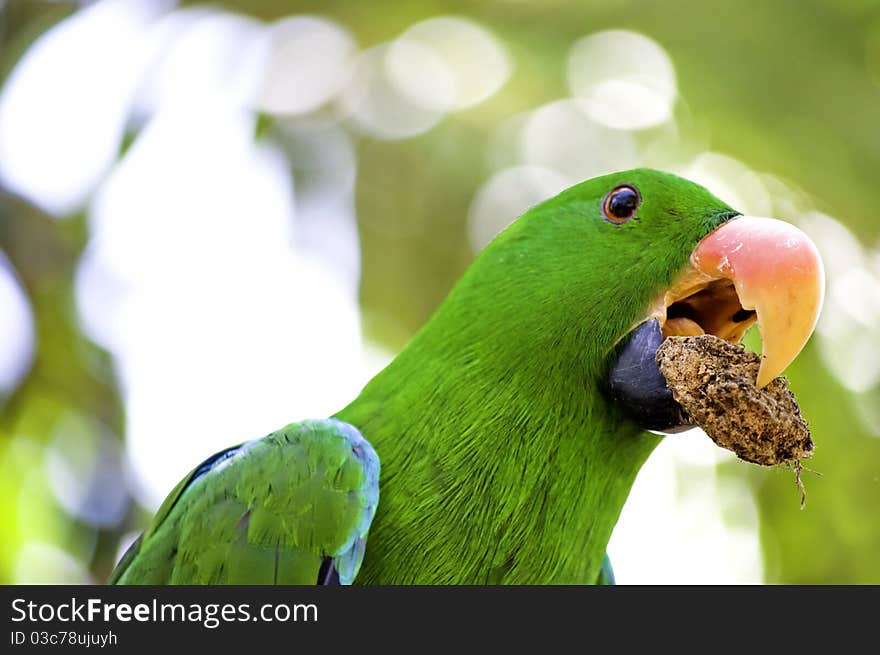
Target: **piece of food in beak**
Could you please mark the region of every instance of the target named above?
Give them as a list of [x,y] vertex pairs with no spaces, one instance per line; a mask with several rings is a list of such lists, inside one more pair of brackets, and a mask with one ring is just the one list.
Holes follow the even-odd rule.
[[814,447],[809,430],[786,380],[779,376],[760,390],[753,383],[761,363],[758,355],[745,351],[743,347],[708,334],[694,337],[668,337],[657,350],[656,361],[676,401],[718,446],[730,450],[745,461],[767,466],[783,463],[797,464],[800,460],[811,456]]
[[725,223],[701,241],[690,259],[695,270],[713,279],[726,278],[733,282],[739,302],[744,310],[755,310],[762,339],[762,356],[757,378],[757,388],[763,388],[786,368],[802,349],[812,333],[819,315],[824,295],[824,273],[818,249],[805,234],[793,225],[774,219],[743,216]]

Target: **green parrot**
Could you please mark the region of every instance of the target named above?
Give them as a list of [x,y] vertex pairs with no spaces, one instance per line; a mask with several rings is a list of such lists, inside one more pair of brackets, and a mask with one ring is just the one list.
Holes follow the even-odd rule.
[[653,356],[665,336],[709,333],[735,342],[756,322],[764,343],[758,386],[765,386],[793,360],[813,332],[825,283],[817,249],[798,228],[774,219],[744,217],[699,185],[665,172],[639,168],[587,180],[528,210],[484,248],[433,316],[400,354],[367,384],[358,397],[331,418],[294,423],[265,437],[220,452],[195,468],[170,494],[148,528],[123,556],[109,581],[124,584],[580,584],[614,582],[605,547],[639,469],[663,436],[693,427],[658,372]]

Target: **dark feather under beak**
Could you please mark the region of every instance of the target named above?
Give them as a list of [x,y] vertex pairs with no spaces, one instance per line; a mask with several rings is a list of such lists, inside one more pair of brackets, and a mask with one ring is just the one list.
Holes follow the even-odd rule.
[[609,393],[611,397],[625,413],[643,429],[666,433],[680,432],[695,427],[684,410],[675,400],[655,360],[657,350],[664,340],[659,319],[651,319],[633,330],[619,347],[608,380]]

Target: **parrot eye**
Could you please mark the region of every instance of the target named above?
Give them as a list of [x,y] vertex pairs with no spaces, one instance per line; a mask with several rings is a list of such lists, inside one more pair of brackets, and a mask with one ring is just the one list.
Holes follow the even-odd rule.
[[613,223],[618,224],[623,223],[632,218],[641,202],[641,198],[637,189],[630,185],[622,185],[613,189],[606,195],[603,205],[603,212],[606,219]]

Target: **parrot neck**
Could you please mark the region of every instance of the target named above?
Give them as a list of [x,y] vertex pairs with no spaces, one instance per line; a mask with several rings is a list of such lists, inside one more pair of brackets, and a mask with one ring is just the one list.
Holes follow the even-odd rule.
[[552,343],[518,343],[514,335],[501,335],[481,326],[479,339],[456,317],[454,332],[443,324],[449,317],[440,312],[399,356],[367,385],[360,396],[336,416],[356,426],[377,450],[381,463],[379,507],[368,537],[364,562],[356,581],[381,584],[595,583],[610,535],[640,467],[660,440],[627,422],[601,393],[595,368],[587,369],[583,345],[574,344],[578,336],[547,335]]

